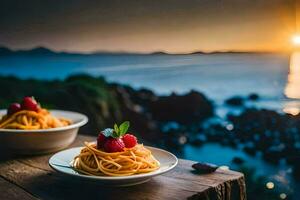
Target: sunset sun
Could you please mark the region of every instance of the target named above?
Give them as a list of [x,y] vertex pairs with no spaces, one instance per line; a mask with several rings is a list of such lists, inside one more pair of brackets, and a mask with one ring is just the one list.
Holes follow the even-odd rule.
[[292,37],[292,41],[293,45],[298,46],[300,46],[300,35],[295,35]]

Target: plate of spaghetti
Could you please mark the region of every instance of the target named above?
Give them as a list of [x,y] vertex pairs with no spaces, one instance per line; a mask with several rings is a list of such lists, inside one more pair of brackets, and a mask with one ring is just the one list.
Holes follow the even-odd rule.
[[55,170],[62,173],[84,179],[93,180],[106,185],[117,186],[128,186],[143,183],[149,180],[153,177],[167,172],[175,167],[179,160],[171,153],[161,149],[147,146],[138,143],[136,138],[133,134],[126,132],[129,126],[129,122],[124,122],[119,127],[115,124],[114,129],[106,129],[100,132],[97,139],[97,142],[85,142],[83,147],[73,148],[59,152],[52,156],[49,161],[49,165]]
[[87,123],[88,119],[85,115],[76,112],[57,110],[48,110],[44,108],[32,97],[24,97],[21,103],[13,103],[6,109],[0,110],[0,136],[1,148],[8,150],[13,153],[22,154],[39,154],[53,152],[64,148],[71,144],[74,140],[80,127]]

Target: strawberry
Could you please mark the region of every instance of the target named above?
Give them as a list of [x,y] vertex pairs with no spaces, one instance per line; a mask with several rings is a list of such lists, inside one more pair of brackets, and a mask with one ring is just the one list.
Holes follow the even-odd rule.
[[21,107],[24,110],[28,110],[37,112],[39,108],[39,106],[35,99],[32,97],[24,97],[22,102]]
[[107,139],[103,133],[101,132],[100,132],[97,139],[97,149],[99,149],[103,147],[105,142]]
[[137,143],[137,139],[134,135],[130,134],[125,134],[122,138],[122,139],[124,143],[126,148],[130,148],[134,147]]
[[124,142],[119,138],[114,138],[111,137],[107,138],[107,139],[104,144],[104,149],[105,151],[110,153],[115,152],[119,152],[123,151],[123,150],[125,146]]
[[11,104],[10,105],[8,109],[7,112],[8,115],[11,115],[21,110],[21,107],[19,103],[13,103]]

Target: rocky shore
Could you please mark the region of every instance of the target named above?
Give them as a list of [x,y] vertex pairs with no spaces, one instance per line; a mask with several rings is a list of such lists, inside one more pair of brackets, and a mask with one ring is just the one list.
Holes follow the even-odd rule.
[[[183,95],[157,96],[153,91],[146,89],[134,89],[129,86],[106,82],[102,77],[95,78],[87,75],[74,75],[62,81],[51,81],[23,80],[12,77],[0,77],[1,90],[0,103],[3,108],[7,107],[9,102],[20,100],[23,96],[33,95],[46,107],[82,112],[88,116],[91,121],[81,130],[81,134],[90,134],[95,135],[102,129],[113,125],[113,123],[128,120],[132,122],[132,130],[147,144],[165,147],[173,151],[180,151],[185,143],[198,146],[208,142],[216,142],[236,149],[239,145],[248,155],[255,155],[260,151],[263,159],[273,164],[278,164],[282,159],[292,167],[295,178],[300,179],[300,114],[296,115],[283,114],[270,110],[250,108],[245,108],[241,114],[237,115],[228,114],[226,119],[222,121],[214,121],[215,116],[214,103],[201,93],[196,91],[191,91]],[[257,94],[251,94],[246,98],[234,97],[224,102],[233,106],[242,106],[245,99],[252,101],[260,100]],[[235,158],[235,162],[242,162],[239,158]]]

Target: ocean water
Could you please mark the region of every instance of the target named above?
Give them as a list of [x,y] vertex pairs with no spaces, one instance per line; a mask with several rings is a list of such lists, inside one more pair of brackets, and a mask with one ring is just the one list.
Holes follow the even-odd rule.
[[0,75],[14,75],[23,78],[54,79],[62,79],[71,74],[84,72],[96,76],[103,75],[109,81],[124,83],[129,84],[137,88],[142,87],[150,88],[159,94],[170,94],[171,92],[184,93],[192,89],[198,90],[203,92],[210,98],[218,102],[235,95],[247,95],[250,93],[259,93],[265,100],[274,101],[281,101],[285,99],[284,90],[286,88],[289,69],[289,55],[285,54],[225,54],[170,55],[102,55],[80,56],[16,56],[0,57]]
[[[234,109],[224,105],[224,100],[235,95],[246,96],[254,92],[262,98],[256,103],[247,102],[247,105],[275,109],[281,112],[288,112],[296,114],[300,111],[300,66],[300,53],[295,53],[291,55],[283,54],[235,54],[225,53],[220,54],[177,55],[95,55],[23,56],[14,56],[0,57],[0,75],[13,75],[24,79],[31,78],[51,80],[52,79],[63,79],[71,74],[86,73],[95,76],[104,76],[108,81],[128,84],[136,88],[149,88],[161,95],[167,95],[173,92],[181,94],[193,90],[201,91],[217,105],[217,113],[222,115]],[[266,175],[273,181],[275,176],[289,185],[293,184],[288,166],[276,166],[268,164],[260,158],[254,158],[239,150],[236,150],[216,144],[208,144],[201,147],[193,147],[188,145],[184,149],[184,158],[229,166],[235,168],[231,161],[235,156],[243,158],[248,166],[256,168],[257,174]]]
[[[261,96],[261,100],[255,103],[255,106],[296,113],[300,111],[300,104],[297,98],[287,98],[286,94],[286,90],[295,92],[295,88],[300,88],[299,81],[289,82],[290,62],[290,55],[286,54],[261,54],[257,53],[253,54],[241,53],[221,53],[219,54],[174,55],[85,55],[19,56],[14,56],[0,57],[0,75],[14,75],[21,78],[54,79],[63,79],[71,74],[86,73],[96,76],[104,76],[108,81],[128,84],[136,88],[144,87],[151,89],[157,93],[165,95],[175,92],[180,94],[185,93],[193,89],[203,92],[206,95],[220,108],[217,112],[222,116],[229,110],[223,104],[225,99],[237,95],[246,96],[252,93],[256,93]],[[300,74],[295,71],[294,80],[300,80]]]

